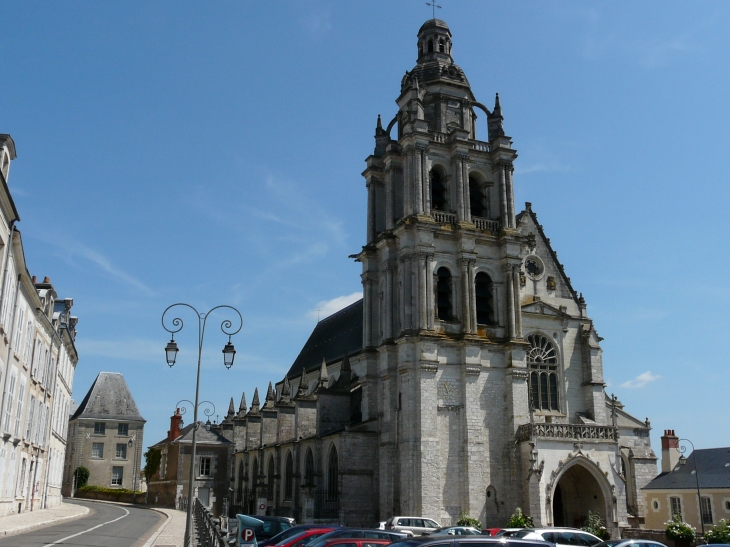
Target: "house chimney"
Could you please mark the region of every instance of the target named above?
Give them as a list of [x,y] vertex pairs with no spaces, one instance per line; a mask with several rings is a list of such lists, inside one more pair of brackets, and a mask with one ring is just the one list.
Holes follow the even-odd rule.
[[180,425],[182,421],[182,416],[180,412],[180,408],[177,408],[174,415],[171,418],[171,428],[168,432],[168,441],[172,441],[181,435]]
[[679,448],[679,439],[675,434],[675,430],[665,430],[664,434],[661,438],[661,453],[662,451],[661,463],[662,473],[667,473],[672,471],[677,464],[681,455]]

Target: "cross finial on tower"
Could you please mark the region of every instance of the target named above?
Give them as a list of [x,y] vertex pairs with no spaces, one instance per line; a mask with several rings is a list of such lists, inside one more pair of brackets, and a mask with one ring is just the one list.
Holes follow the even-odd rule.
[[426,2],[426,6],[427,5],[432,7],[433,17],[434,21],[435,19],[435,9],[440,9],[443,7],[439,5],[438,6],[435,0],[430,1],[432,2]]

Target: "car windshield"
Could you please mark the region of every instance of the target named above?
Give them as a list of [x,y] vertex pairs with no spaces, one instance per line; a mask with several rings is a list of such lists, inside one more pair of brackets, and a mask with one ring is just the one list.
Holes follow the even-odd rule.
[[618,539],[616,540],[610,540],[599,543],[594,546],[595,547],[613,547],[621,543],[626,541],[626,539]]
[[275,536],[271,540],[271,544],[276,544],[303,532],[303,530],[299,528],[293,527],[285,527],[286,529]]

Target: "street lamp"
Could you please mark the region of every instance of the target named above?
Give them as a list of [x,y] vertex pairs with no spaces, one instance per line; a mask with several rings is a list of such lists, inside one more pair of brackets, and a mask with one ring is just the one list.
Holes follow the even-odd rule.
[[[696,482],[699,516],[703,538],[705,533],[704,521],[702,511],[702,505],[697,466],[697,455],[694,456],[694,473]],[[687,459],[684,455],[684,453],[688,447],[680,445],[682,442],[689,443],[692,447],[692,453],[695,453],[695,448],[692,442],[687,439],[679,439],[679,445],[677,448],[681,455],[678,461],[679,465],[685,466],[687,462]]]
[[[231,336],[236,334],[241,330],[243,322],[241,314],[236,308],[226,305],[217,306],[205,313],[201,313],[191,305],[184,303],[177,303],[168,307],[162,314],[162,324],[164,329],[172,335],[171,339],[165,348],[167,364],[171,367],[175,365],[178,349],[177,344],[174,339],[174,334],[182,330],[184,324],[182,318],[174,317],[170,322],[170,328],[165,323],[165,318],[169,310],[178,306],[187,307],[194,312],[198,320],[198,355],[195,400],[193,406],[194,410],[192,444],[186,524],[184,542],[184,547],[190,547],[192,535],[192,517],[194,472],[196,453],[196,434],[199,426],[198,417],[200,373],[203,344],[207,320],[212,312],[221,309],[233,311],[238,316],[238,320],[225,319],[220,326],[222,332],[228,336],[228,341],[223,350],[224,364],[228,370],[232,367],[235,354],[235,349],[231,341]],[[237,323],[238,327],[234,328]]]

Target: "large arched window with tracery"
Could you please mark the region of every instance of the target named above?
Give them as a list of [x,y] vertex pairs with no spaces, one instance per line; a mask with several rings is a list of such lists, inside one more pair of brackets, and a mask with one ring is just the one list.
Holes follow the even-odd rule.
[[532,334],[527,337],[530,347],[527,356],[528,364],[530,371],[530,388],[532,405],[535,410],[552,411],[559,411],[559,365],[557,351],[552,343],[546,336],[539,334]]
[[306,453],[305,459],[304,480],[304,484],[310,486],[314,485],[314,460],[312,450],[308,449]]
[[267,478],[267,499],[272,500],[274,499],[274,490],[275,468],[274,458],[275,457],[271,456],[268,461]]
[[338,481],[339,476],[338,461],[338,457],[336,448],[333,445],[329,453],[327,475],[327,499],[331,500],[335,500],[339,498]]
[[289,500],[293,498],[294,485],[293,468],[293,459],[292,454],[290,451],[287,456],[285,468],[285,488],[284,499]]

